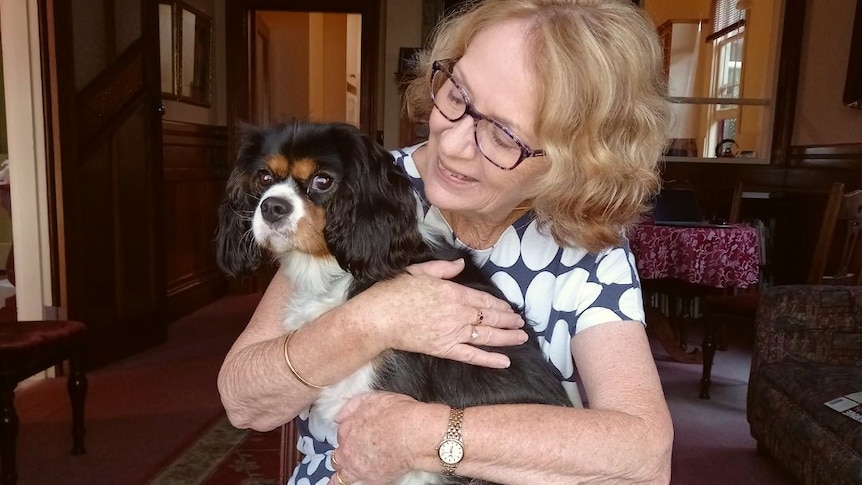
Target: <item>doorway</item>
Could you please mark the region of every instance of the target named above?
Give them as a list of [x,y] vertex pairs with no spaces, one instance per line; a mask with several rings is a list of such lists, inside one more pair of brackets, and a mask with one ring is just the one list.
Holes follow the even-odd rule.
[[260,10],[254,13],[254,41],[250,53],[252,81],[250,120],[258,125],[295,119],[323,122],[345,122],[360,126],[359,95],[361,88],[361,15],[325,12],[295,12]]
[[[238,122],[272,122],[287,121],[292,118],[322,121],[346,121],[354,123],[371,136],[378,138],[376,94],[380,7],[377,0],[294,0],[290,1],[262,0],[239,0],[226,3],[227,92],[228,153],[236,153],[236,131]],[[327,86],[339,94],[331,97]],[[278,66],[274,60],[278,56]]]

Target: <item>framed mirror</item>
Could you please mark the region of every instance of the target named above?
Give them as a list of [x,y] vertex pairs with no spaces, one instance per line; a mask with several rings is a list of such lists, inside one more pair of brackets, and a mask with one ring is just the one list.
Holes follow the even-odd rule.
[[212,67],[213,21],[207,14],[181,1],[162,0],[159,5],[161,84],[163,97],[206,107],[210,107],[212,92]]

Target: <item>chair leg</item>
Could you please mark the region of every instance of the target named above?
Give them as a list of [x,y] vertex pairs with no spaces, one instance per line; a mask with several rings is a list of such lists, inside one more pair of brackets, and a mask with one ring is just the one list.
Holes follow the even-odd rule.
[[710,399],[709,389],[711,382],[711,372],[716,351],[715,324],[711,319],[707,318],[704,326],[703,353],[703,370],[699,398],[702,399]]
[[16,441],[19,424],[19,420],[14,405],[14,392],[16,384],[12,384],[4,383],[2,389],[0,389],[0,414],[0,484],[5,485],[14,485],[17,480],[16,457]]
[[72,455],[80,455],[86,453],[84,445],[85,426],[84,425],[84,414],[85,400],[88,384],[81,360],[81,356],[76,353],[70,359],[70,374],[68,378],[67,385],[68,393],[70,398],[72,413],[72,432],[73,442]]

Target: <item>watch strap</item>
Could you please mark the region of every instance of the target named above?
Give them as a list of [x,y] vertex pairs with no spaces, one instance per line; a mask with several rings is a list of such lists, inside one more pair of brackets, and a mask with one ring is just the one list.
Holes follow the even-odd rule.
[[[446,441],[456,441],[461,444],[463,450],[463,442],[461,430],[463,424],[464,410],[463,408],[450,408],[449,420],[447,429],[442,441],[441,444]],[[446,463],[441,460],[442,470],[442,474],[446,476],[453,476],[456,469],[461,460],[455,463]]]

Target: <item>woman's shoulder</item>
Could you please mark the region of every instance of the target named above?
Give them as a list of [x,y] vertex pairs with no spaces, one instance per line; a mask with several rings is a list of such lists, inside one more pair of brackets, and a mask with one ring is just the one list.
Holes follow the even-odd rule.
[[504,271],[523,283],[529,283],[538,275],[557,278],[574,278],[578,280],[599,280],[630,281],[636,272],[634,259],[624,239],[617,245],[596,253],[592,253],[581,247],[559,244],[546,228],[542,227],[537,220],[532,220],[519,228],[517,223],[507,231],[495,247],[489,259],[495,271]]
[[584,248],[576,245],[561,244],[553,236],[549,228],[530,214],[526,214],[512,225],[509,231],[510,237],[501,240],[507,248],[517,247],[523,255],[542,255],[546,258],[552,254],[556,254],[563,266],[572,266],[588,264],[596,264],[609,257],[613,259],[622,255],[627,255],[631,252],[626,238],[622,237],[619,243],[596,253],[591,252]]

